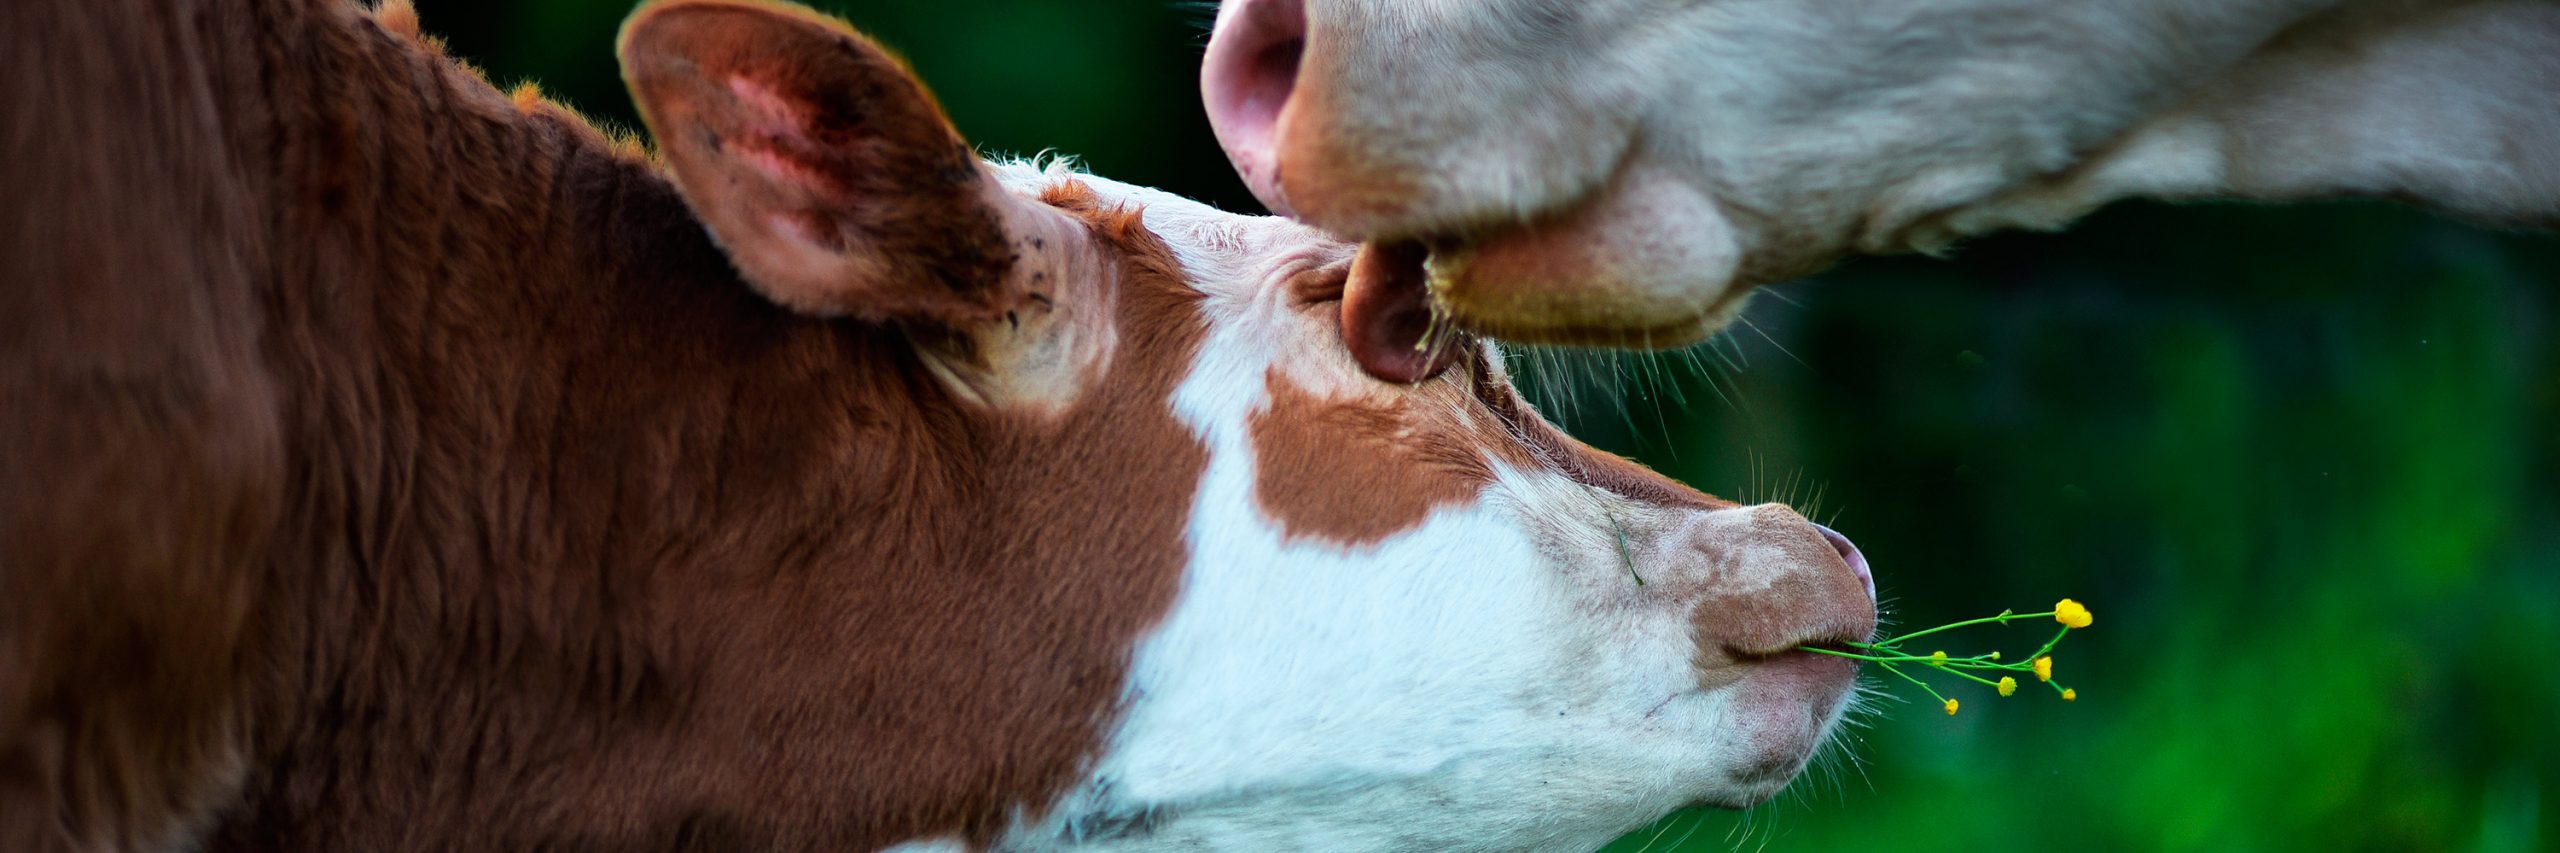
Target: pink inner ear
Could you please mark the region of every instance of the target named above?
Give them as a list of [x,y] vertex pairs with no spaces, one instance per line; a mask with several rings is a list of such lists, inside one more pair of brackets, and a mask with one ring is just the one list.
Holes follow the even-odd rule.
[[808,150],[813,144],[804,131],[808,126],[808,117],[802,106],[748,77],[734,74],[727,83],[740,108],[738,134],[727,142],[737,159],[749,164],[774,183],[820,199],[831,196],[832,180],[792,152]]
[[798,105],[755,80],[743,75],[732,75],[729,79],[729,88],[740,104],[754,109],[765,121],[759,124],[758,130],[779,129],[786,135],[797,137],[797,129],[809,126],[809,117]]
[[792,156],[763,144],[764,139],[734,140],[730,144],[737,158],[753,166],[756,170],[775,183],[793,188],[810,195],[821,195],[828,183],[819,172]]
[[764,219],[765,224],[770,232],[777,236],[796,242],[812,252],[835,252],[838,248],[833,241],[822,238],[812,227],[806,217],[786,212],[775,212],[767,215]]

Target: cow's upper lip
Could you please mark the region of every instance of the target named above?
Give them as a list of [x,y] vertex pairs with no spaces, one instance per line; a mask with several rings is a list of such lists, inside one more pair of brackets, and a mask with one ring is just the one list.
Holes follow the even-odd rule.
[[1786,639],[1772,644],[1749,643],[1745,644],[1725,643],[1721,649],[1727,657],[1739,663],[1748,663],[1790,653],[1814,654],[1819,652],[1802,652],[1807,648],[1840,653],[1859,653],[1863,644],[1872,642],[1878,629],[1877,612],[1871,595],[1864,606],[1854,616],[1842,615],[1801,626],[1796,630],[1778,635]]
[[1711,691],[1739,682],[1757,671],[1837,664],[1855,672],[1861,662],[1842,655],[1860,652],[1851,642],[1866,642],[1873,634],[1873,623],[1869,622],[1865,630],[1829,629],[1796,634],[1794,639],[1772,647],[1749,647],[1726,644],[1717,649],[1719,660],[1700,662],[1699,683],[1702,690]]

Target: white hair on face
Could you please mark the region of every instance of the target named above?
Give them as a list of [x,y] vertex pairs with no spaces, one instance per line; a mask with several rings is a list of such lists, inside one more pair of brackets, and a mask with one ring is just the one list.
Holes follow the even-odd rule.
[[[2001,228],[2061,229],[2087,212],[2122,198],[2293,200],[2354,194],[2412,200],[2499,225],[2560,226],[2560,6],[2542,0],[1325,0],[1305,7],[1307,47],[1288,88],[1285,123],[1214,94],[1211,119],[1259,196],[1352,238],[1428,238],[1493,294],[1479,310],[1520,312],[1492,324],[1533,337],[1552,332],[1574,343],[1684,344],[1732,318],[1714,309],[1743,288],[1820,270],[1847,252],[1934,251]],[[1256,67],[1216,38],[1251,43],[1269,15],[1222,16],[1213,42],[1209,80],[1250,79]],[[1631,334],[1611,342],[1586,327],[1615,325]]]
[[[1104,206],[1137,209],[1180,261],[1207,317],[1206,338],[1167,403],[1209,453],[1189,510],[1184,584],[1171,610],[1136,650],[1122,717],[1080,786],[1043,815],[1029,815],[998,845],[1004,849],[1590,849],[1690,801],[1759,799],[1771,793],[1767,779],[1736,781],[1765,741],[1742,707],[1745,687],[1701,688],[1690,607],[1630,578],[1624,539],[1665,541],[1705,517],[1739,518],[1753,511],[1658,507],[1608,494],[1539,465],[1513,465],[1479,447],[1493,478],[1472,500],[1444,505],[1381,540],[1358,545],[1295,534],[1262,507],[1254,417],[1271,409],[1270,377],[1282,374],[1318,398],[1381,393],[1380,385],[1357,370],[1328,325],[1276,286],[1290,271],[1344,260],[1351,248],[1286,219],[1233,215],[1175,196],[1092,177],[1050,160],[995,164],[1009,191],[1033,197],[1065,180],[1087,183]],[[1485,415],[1436,399],[1416,407],[1463,423]],[[1819,704],[1786,717],[1829,721],[1839,709]],[[1746,568],[1755,552],[1744,543],[1730,550]],[[1661,547],[1695,560],[1686,543]],[[1678,560],[1648,554],[1669,573]]]

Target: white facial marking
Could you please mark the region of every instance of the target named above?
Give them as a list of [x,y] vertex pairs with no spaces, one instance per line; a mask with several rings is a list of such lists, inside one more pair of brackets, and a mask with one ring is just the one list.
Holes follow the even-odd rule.
[[[1192,556],[1174,609],[1137,650],[1124,717],[1086,782],[1038,823],[1017,828],[1003,846],[1043,849],[1589,849],[1683,804],[1702,799],[1756,800],[1772,789],[1753,721],[1767,715],[1743,700],[1742,688],[1702,690],[1694,664],[1690,607],[1669,589],[1636,585],[1610,530],[1613,515],[1642,550],[1710,513],[1640,505],[1546,471],[1493,463],[1496,476],[1477,501],[1438,508],[1417,525],[1364,548],[1289,536],[1257,507],[1252,416],[1268,405],[1266,378],[1275,368],[1317,384],[1373,382],[1354,369],[1313,364],[1349,358],[1273,284],[1289,270],[1340,259],[1348,248],[1284,220],[1233,216],[1162,194],[1079,176],[1106,199],[1145,205],[1145,222],[1171,245],[1203,299],[1209,335],[1170,404],[1210,451],[1188,526]],[[1014,167],[1007,181],[1063,180],[1057,171]],[[1835,708],[1807,708],[1794,715],[1824,720]],[[1317,395],[1364,389],[1318,386]]]

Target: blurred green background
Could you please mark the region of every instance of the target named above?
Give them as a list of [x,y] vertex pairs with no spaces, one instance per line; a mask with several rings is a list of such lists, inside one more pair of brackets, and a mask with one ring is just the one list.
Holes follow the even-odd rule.
[[[1520,367],[1546,406],[1579,435],[1730,498],[1821,497],[1815,515],[1854,537],[1876,563],[1889,618],[1909,627],[2077,597],[2098,619],[2062,647],[2060,675],[2082,692],[2074,705],[2032,689],[2006,700],[1963,689],[1964,713],[1950,718],[1896,683],[1835,752],[1779,801],[1745,813],[1685,812],[1611,850],[1938,850],[1972,846],[2098,850],[2540,850],[2560,845],[2560,671],[2546,655],[2560,645],[2560,240],[2479,230],[2387,204],[2334,204],[2291,208],[2124,206],[2101,213],[2067,236],[2009,236],[1972,243],[1954,260],[1867,260],[1756,299],[1744,327],[1700,351],[1652,357],[1535,353]],[[1194,87],[1210,7],[1153,0],[820,3],[906,53],[968,136],[992,152],[1069,152],[1096,172],[1256,212],[1210,137]],[[633,125],[610,49],[630,0],[418,0],[425,26],[503,85],[528,78],[601,120]]]

